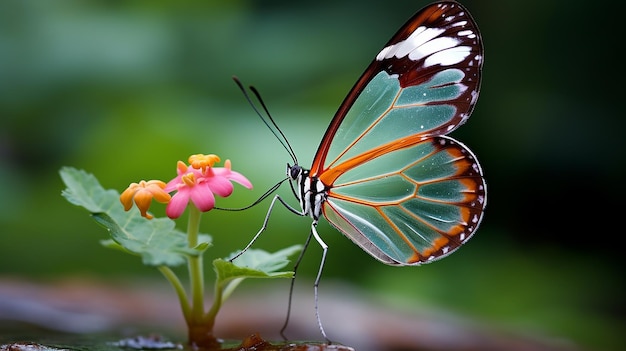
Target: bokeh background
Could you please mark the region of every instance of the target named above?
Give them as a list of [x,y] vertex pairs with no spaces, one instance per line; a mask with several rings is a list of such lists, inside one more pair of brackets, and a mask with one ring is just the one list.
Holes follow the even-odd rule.
[[[63,186],[57,172],[61,166],[74,166],[95,174],[106,188],[122,190],[131,182],[143,179],[172,179],[177,161],[195,153],[213,153],[232,160],[234,169],[248,176],[256,187],[251,192],[239,186],[230,198],[217,200],[221,207],[239,207],[250,203],[283,177],[288,156],[247,103],[231,78],[235,74],[247,85],[255,85],[294,148],[302,165],[309,165],[328,122],[354,82],[392,34],[427,1],[317,1],[313,2],[265,1],[114,2],[65,0],[55,1],[0,1],[0,280],[17,278],[52,284],[69,276],[105,279],[161,278],[156,270],[142,266],[137,258],[105,249],[98,244],[107,234],[82,211],[60,197]],[[487,48],[481,97],[470,121],[453,134],[477,154],[487,178],[489,194],[486,216],[476,236],[455,254],[439,262],[416,268],[394,268],[379,264],[323,222],[318,229],[330,247],[323,281],[339,281],[399,303],[436,306],[484,323],[571,342],[589,350],[617,350],[624,346],[624,272],[621,264],[624,205],[624,120],[621,83],[624,77],[616,50],[620,34],[617,7],[580,1],[463,1],[479,24]],[[215,245],[208,254],[220,258],[244,246],[261,225],[269,200],[244,213],[210,212],[202,228],[214,236]],[[278,207],[272,217],[269,229],[256,244],[271,250],[304,242],[310,222]],[[317,271],[320,249],[312,244],[300,271],[303,280],[311,279]],[[290,199],[288,186],[279,191]]]

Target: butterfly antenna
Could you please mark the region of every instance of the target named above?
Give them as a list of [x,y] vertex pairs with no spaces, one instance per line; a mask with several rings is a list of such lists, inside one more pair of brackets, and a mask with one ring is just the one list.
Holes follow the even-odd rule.
[[282,137],[281,143],[287,150],[295,164],[298,164],[296,155],[294,151],[288,141],[285,135],[275,122],[266,105],[257,89],[252,85],[250,88],[263,108],[267,116],[275,128]]
[[224,208],[215,206],[214,209],[222,210],[227,211],[241,211],[246,210],[255,206],[260,203],[277,190],[282,184],[284,182],[290,178],[284,178],[269,189],[256,200],[252,203],[251,204],[241,208]]
[[[295,153],[292,148],[283,132],[278,126],[271,115],[258,90],[252,86],[249,87],[261,105],[265,114],[266,118],[257,107],[252,100],[240,80],[235,76],[233,76],[233,79],[236,83],[244,95],[244,96],[250,105],[257,114],[278,140],[291,157],[294,163],[298,163]],[[268,118],[271,123],[272,124],[268,123]]]

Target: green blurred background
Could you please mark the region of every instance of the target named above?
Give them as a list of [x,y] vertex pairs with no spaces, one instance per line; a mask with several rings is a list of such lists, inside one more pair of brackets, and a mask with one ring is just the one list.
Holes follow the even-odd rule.
[[[123,190],[132,180],[173,178],[176,161],[194,153],[213,153],[232,160],[234,169],[246,175],[256,187],[251,192],[238,185],[232,197],[218,200],[218,206],[246,206],[282,177],[289,157],[255,115],[231,79],[233,74],[259,89],[270,110],[292,144],[302,165],[309,165],[324,130],[345,94],[390,36],[427,1],[318,1],[138,2],[8,0],[0,4],[0,276],[53,282],[66,276],[93,276],[111,280],[136,276],[161,278],[156,270],[142,266],[138,259],[102,248],[97,241],[107,236],[82,210],[64,202],[58,169],[66,164],[94,173],[105,187]],[[323,222],[318,229],[330,247],[324,278],[348,281],[366,291],[401,301],[418,301],[462,313],[485,322],[547,336],[568,339],[594,350],[617,350],[624,345],[624,284],[620,240],[624,194],[624,120],[621,106],[623,74],[615,51],[619,22],[609,3],[599,7],[583,1],[507,1],[465,1],[482,31],[486,48],[483,87],[473,118],[453,135],[471,147],[482,163],[489,187],[487,213],[477,236],[450,258],[418,268],[394,268],[379,264]],[[208,255],[224,256],[243,247],[262,224],[268,201],[244,213],[211,212],[204,221],[204,231],[212,233],[216,245]],[[305,241],[310,221],[278,208],[257,246],[272,250]],[[320,249],[313,244],[299,273],[311,277],[317,272]],[[280,191],[290,199],[288,186]]]

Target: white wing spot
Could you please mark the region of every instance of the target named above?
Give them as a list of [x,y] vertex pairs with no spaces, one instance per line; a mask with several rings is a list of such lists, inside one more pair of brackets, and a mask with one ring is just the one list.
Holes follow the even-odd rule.
[[471,47],[467,46],[454,46],[437,52],[433,52],[425,61],[425,67],[432,66],[438,64],[438,65],[447,66],[456,64],[461,62],[466,59],[469,55],[471,51]]
[[458,34],[460,36],[465,36],[469,38],[475,38],[476,36],[473,31],[469,30],[462,30],[464,31],[459,31]]
[[434,29],[421,26],[419,27],[406,39],[390,46],[383,48],[376,58],[379,61],[384,59],[393,57],[394,56],[398,58],[404,57],[410,54],[413,50],[435,38],[443,32],[443,29]]
[[388,58],[387,54],[392,47],[393,46],[388,46],[384,48],[383,48],[376,57],[377,62],[378,61],[381,61],[386,58]]
[[[463,20],[464,21],[459,21],[453,24],[453,26],[458,26],[462,27],[467,25],[468,23],[467,21]],[[460,15],[463,16],[463,14]]]
[[409,54],[409,58],[414,61],[419,59],[423,57],[433,56],[440,52],[448,50],[457,46],[459,41],[453,38],[449,37],[438,37],[440,38],[435,38],[425,43],[420,46],[415,47]]

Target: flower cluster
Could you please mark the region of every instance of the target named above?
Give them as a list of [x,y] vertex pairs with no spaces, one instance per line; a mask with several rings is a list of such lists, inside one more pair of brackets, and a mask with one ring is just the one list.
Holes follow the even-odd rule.
[[147,212],[153,199],[158,202],[167,204],[166,213],[169,218],[175,219],[181,216],[190,201],[201,212],[206,212],[215,207],[215,195],[222,197],[227,197],[234,191],[232,181],[236,182],[251,190],[252,185],[248,179],[240,173],[231,170],[231,160],[226,160],[223,167],[212,167],[215,163],[220,162],[220,158],[212,154],[207,155],[197,154],[189,157],[188,165],[181,161],[177,162],[177,176],[166,184],[159,180],[141,181],[137,183],[133,183],[120,195],[120,200],[127,212],[135,204],[140,211],[142,216],[149,219],[154,217]]

